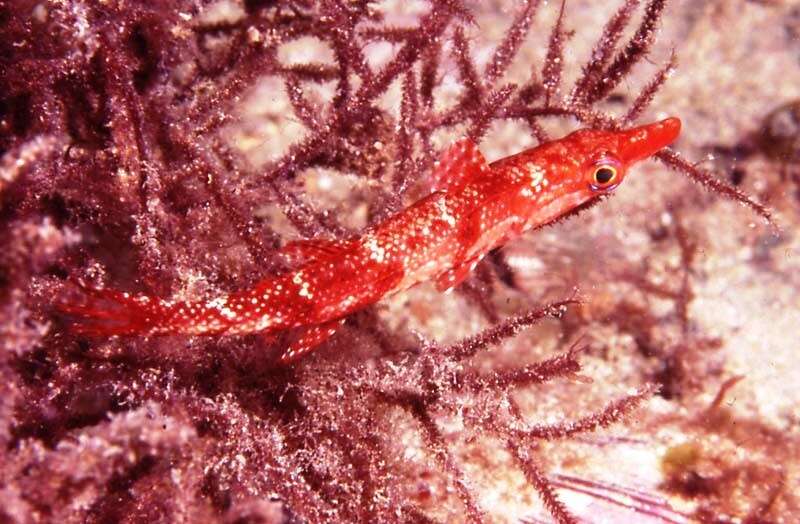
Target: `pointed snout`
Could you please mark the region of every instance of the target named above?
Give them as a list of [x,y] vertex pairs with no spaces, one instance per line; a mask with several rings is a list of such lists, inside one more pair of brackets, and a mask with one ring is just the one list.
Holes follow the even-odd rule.
[[681,122],[679,118],[671,117],[660,121],[630,129],[622,132],[622,139],[620,145],[620,155],[625,163],[632,163],[647,158],[672,143],[678,138],[681,128]]

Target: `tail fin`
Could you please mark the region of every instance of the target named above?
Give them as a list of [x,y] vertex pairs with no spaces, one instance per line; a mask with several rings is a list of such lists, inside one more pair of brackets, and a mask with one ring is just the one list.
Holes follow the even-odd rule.
[[140,295],[135,296],[112,289],[98,289],[79,285],[79,292],[65,301],[56,303],[55,307],[70,323],[70,330],[76,333],[97,336],[146,334],[152,332],[164,316],[165,309],[161,301]]

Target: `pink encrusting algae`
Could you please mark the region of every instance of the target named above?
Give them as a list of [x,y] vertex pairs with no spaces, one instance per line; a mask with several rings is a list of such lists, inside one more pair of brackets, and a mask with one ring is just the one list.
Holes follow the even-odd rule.
[[280,359],[289,362],[310,351],[333,334],[348,315],[386,296],[433,279],[439,291],[446,291],[463,282],[485,254],[525,232],[547,224],[612,191],[621,183],[630,165],[654,154],[677,139],[681,125],[677,117],[669,119],[623,131],[584,129],[523,152],[488,164],[472,140],[464,139],[451,146],[436,167],[434,192],[406,209],[366,230],[360,237],[351,239],[295,241],[284,247],[284,253],[305,260],[299,269],[260,281],[252,288],[205,301],[175,302],[143,295],[135,296],[111,290],[92,291],[84,304],[61,304],[61,310],[86,320],[74,328],[82,333],[103,335],[184,334],[194,335],[268,333],[300,328]]

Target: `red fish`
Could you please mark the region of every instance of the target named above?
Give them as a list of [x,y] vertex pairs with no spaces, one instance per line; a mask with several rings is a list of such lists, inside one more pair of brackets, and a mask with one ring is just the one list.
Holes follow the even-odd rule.
[[465,139],[455,144],[443,156],[435,171],[433,192],[401,212],[368,229],[358,238],[339,240],[312,240],[289,243],[284,249],[286,254],[302,257],[299,269],[258,282],[254,287],[207,300],[174,302],[160,298],[105,290],[92,290],[82,303],[61,305],[62,310],[81,319],[75,331],[95,335],[135,335],[178,334],[197,335],[266,333],[277,334],[291,329],[295,335],[280,359],[287,363],[310,351],[333,334],[348,315],[384,297],[426,281],[434,281],[437,289],[445,292],[462,282],[486,253],[531,229],[545,225],[613,191],[624,179],[629,167],[675,141],[682,127],[679,118],[669,119],[623,131],[585,129],[489,164],[472,141]]

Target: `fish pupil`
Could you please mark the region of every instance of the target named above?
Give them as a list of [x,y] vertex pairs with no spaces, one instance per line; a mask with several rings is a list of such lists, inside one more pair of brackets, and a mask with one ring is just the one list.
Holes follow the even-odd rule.
[[603,185],[608,183],[613,179],[615,175],[615,171],[613,169],[606,167],[600,167],[595,173],[595,181],[599,184]]

